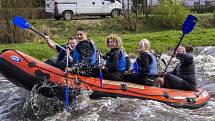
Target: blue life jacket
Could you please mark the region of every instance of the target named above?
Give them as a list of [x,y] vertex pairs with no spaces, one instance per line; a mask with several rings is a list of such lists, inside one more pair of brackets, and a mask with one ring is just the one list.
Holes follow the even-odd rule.
[[[116,70],[120,72],[124,72],[126,68],[126,62],[124,53],[121,51],[123,50],[119,50],[121,54],[121,57],[119,59],[118,66]],[[110,62],[110,58],[106,58],[106,64],[109,64]]]
[[149,76],[150,75],[157,75],[158,74],[157,69],[157,61],[156,56],[152,53],[148,52],[150,53],[148,53],[152,59],[152,61],[150,65],[149,64],[150,70]]
[[[154,76],[152,75],[157,75],[158,74],[157,69],[157,61],[156,56],[152,53],[148,52],[147,54],[151,57],[152,61],[149,66],[149,71],[150,69],[149,75]],[[136,76],[139,72],[138,70],[140,69],[138,69],[139,67],[137,60],[134,62],[134,66],[133,69]]]
[[[91,42],[89,41],[91,40],[88,40],[91,45],[93,48],[93,53],[91,57],[90,58],[89,63],[88,61],[89,65],[90,65],[94,67],[96,67],[98,65],[97,60],[97,49],[95,45]],[[73,52],[73,63],[75,64],[79,63],[80,59],[81,58],[79,53],[77,49],[77,46],[76,46]]]
[[133,68],[135,76],[137,76],[139,72],[138,71],[138,63],[137,59],[134,63]]

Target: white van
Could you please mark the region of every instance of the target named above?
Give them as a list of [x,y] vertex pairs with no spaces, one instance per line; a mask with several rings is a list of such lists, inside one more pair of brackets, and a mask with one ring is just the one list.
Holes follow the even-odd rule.
[[51,15],[53,15],[56,20],[58,20],[62,18],[62,17],[66,20],[71,20],[74,14],[75,15],[85,15],[89,16],[89,15],[105,17],[108,16],[115,17],[120,15],[122,10],[122,5],[120,1],[121,0],[46,0],[46,14]]

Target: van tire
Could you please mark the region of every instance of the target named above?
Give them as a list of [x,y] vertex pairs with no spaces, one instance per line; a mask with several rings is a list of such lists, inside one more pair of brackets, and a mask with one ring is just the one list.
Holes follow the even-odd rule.
[[64,20],[71,20],[73,15],[72,11],[65,11],[63,14]]
[[59,20],[60,20],[62,16],[54,16],[54,19]]
[[114,18],[120,15],[120,10],[116,9],[113,9],[111,13],[111,17]]

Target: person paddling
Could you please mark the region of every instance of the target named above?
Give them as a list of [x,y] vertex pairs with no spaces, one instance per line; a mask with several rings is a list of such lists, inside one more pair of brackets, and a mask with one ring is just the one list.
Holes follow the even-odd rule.
[[65,48],[65,50],[59,47],[60,46],[55,46],[57,45],[51,42],[53,41],[49,41],[50,39],[50,37],[49,36],[45,36],[45,40],[46,39],[49,46],[51,48],[55,50],[57,50],[58,54],[56,59],[44,61],[48,64],[54,66],[61,69],[62,70],[64,70],[66,66],[66,55],[67,57],[66,52],[66,48],[69,48],[70,53],[69,58],[69,66],[71,66],[73,62],[73,58],[72,57],[74,48],[76,47],[77,43],[76,37],[72,37],[68,39],[68,43],[64,45],[60,45],[64,48]]
[[195,90],[197,86],[195,74],[195,66],[194,62],[193,57],[191,54],[187,53],[185,47],[181,46],[179,46],[176,51],[176,54],[172,54],[171,56],[175,57],[181,61],[176,65],[176,66],[173,71],[165,73],[166,74],[160,75],[164,77],[163,78],[159,77],[158,80],[161,81],[164,87],[174,89],[191,90]]

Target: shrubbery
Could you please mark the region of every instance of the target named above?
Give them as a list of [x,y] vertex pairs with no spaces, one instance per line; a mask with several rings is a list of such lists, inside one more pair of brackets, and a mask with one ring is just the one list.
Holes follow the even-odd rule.
[[172,0],[162,0],[159,5],[155,7],[153,11],[154,15],[151,17],[150,18],[150,24],[156,27],[164,29],[180,29],[185,19],[189,12],[189,9],[183,6],[182,4],[178,3],[173,3]]
[[0,17],[0,43],[15,43],[29,41],[29,39],[32,40],[32,38],[33,34],[29,32],[25,31],[14,26],[11,21],[14,17],[18,15],[24,17],[25,19],[34,18],[44,18],[45,16],[45,9],[43,8],[34,8],[34,5],[32,4],[34,0],[15,0],[11,1],[7,0],[1,0]]
[[215,12],[213,16],[211,20],[210,18],[210,23],[214,28],[215,26]]

